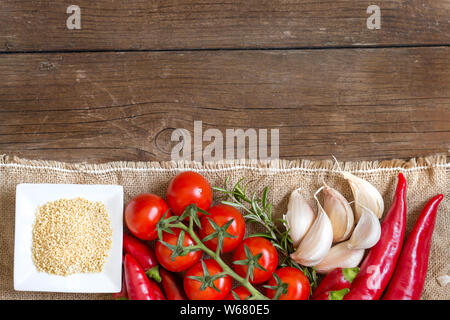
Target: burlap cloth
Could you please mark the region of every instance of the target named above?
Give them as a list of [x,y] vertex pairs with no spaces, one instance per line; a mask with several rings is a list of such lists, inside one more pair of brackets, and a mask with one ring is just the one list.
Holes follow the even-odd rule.
[[[125,203],[133,196],[143,192],[152,192],[164,197],[169,179],[182,170],[191,169],[198,171],[208,179],[212,185],[222,186],[226,177],[230,177],[230,184],[245,176],[251,182],[249,192],[260,191],[266,186],[270,186],[270,199],[274,206],[274,213],[279,216],[285,213],[289,194],[295,188],[302,187],[305,195],[311,198],[315,190],[320,186],[323,178],[329,185],[341,191],[348,200],[352,200],[351,190],[345,180],[340,176],[337,165],[332,161],[309,161],[305,160],[291,161],[280,160],[265,162],[239,161],[209,164],[164,162],[116,162],[101,164],[71,164],[49,161],[34,161],[5,156],[0,156],[0,163],[0,299],[108,299],[111,295],[101,294],[74,294],[27,292],[16,292],[13,288],[13,271],[15,196],[16,185],[20,183],[63,183],[86,184],[118,184],[124,187]],[[340,163],[340,167],[366,179],[376,186],[383,196],[386,208],[390,207],[398,173],[404,172],[408,185],[407,193],[408,211],[407,227],[409,231],[427,200],[439,193],[443,193],[445,197],[439,209],[432,245],[427,277],[422,299],[450,299],[450,286],[442,287],[437,283],[436,278],[449,272],[450,225],[449,177],[450,167],[445,156],[431,156],[407,161],[395,160],[390,161],[356,162]],[[314,201],[309,202],[315,207]]]

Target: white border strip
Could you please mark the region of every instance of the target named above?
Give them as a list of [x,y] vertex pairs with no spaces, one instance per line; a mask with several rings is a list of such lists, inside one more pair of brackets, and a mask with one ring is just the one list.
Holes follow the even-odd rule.
[[[261,172],[265,171],[272,172],[290,172],[301,171],[314,173],[317,172],[321,172],[340,173],[340,170],[330,169],[319,169],[321,168],[312,169],[296,167],[290,168],[261,168],[250,166],[240,165],[229,167],[211,169],[211,168],[163,168],[139,168],[121,167],[105,169],[85,169],[81,168],[77,169],[68,169],[49,166],[30,165],[11,163],[2,163],[0,167],[8,167],[50,170],[67,173],[74,173],[78,172],[92,174],[101,174],[113,172],[122,172],[126,171],[135,172],[154,172],[177,171],[213,172],[220,172],[240,169],[244,169]],[[398,167],[388,168],[379,168],[363,170],[347,170],[356,173],[368,173],[388,171],[388,172],[399,171],[407,171],[424,170],[432,168],[450,168],[450,163],[446,163],[444,164],[438,164],[430,166],[422,166],[407,168]]]

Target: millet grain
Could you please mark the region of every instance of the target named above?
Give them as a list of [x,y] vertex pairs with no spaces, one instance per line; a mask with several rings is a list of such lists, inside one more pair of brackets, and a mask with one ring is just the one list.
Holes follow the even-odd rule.
[[110,220],[104,204],[100,202],[95,202],[80,198],[73,199],[61,199],[47,203],[39,207],[36,215],[36,219],[33,227],[32,244],[32,258],[38,271],[63,276],[79,273],[94,273],[101,272],[111,249],[112,237],[112,230]]

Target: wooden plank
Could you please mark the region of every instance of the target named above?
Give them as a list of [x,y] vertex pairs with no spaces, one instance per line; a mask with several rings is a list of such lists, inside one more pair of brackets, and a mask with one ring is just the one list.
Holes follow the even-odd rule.
[[[73,2],[18,0],[2,0],[0,14],[0,51],[43,51],[92,50],[124,50],[222,48],[279,48],[357,46],[429,45],[450,43],[450,0],[381,0],[377,1],[361,0],[316,0],[312,1],[296,0],[251,0],[241,1],[205,0],[135,0],[123,1],[101,0],[80,0],[75,2],[81,9],[81,30],[68,30],[66,26],[66,9]],[[368,5],[377,4],[381,9],[381,30],[369,30],[366,25]]]
[[192,132],[194,120],[203,120],[203,129],[216,128],[225,133],[226,128],[280,128],[280,157],[288,159],[299,158],[328,159],[332,153],[341,160],[403,158],[447,151],[450,147],[450,47],[423,48],[251,51],[228,51],[29,54],[0,55],[0,152],[26,157],[78,161],[136,160],[169,160],[174,143],[170,141],[171,132],[176,128],[184,128]]

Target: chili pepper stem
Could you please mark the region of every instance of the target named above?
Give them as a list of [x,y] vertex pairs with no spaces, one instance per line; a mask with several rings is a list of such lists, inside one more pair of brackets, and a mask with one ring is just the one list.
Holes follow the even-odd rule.
[[240,276],[221,259],[220,255],[206,247],[203,243],[194,232],[192,223],[189,223],[189,227],[188,227],[182,223],[174,223],[172,227],[181,229],[188,233],[192,238],[195,242],[197,247],[210,256],[220,265],[224,273],[228,275],[237,281],[248,290],[251,294],[250,300],[268,300],[268,298],[262,294],[247,280]]
[[161,281],[161,277],[159,271],[159,266],[155,266],[149,269],[145,272],[148,277],[153,279],[157,282],[160,283]]
[[347,288],[342,289],[337,291],[331,291],[329,296],[329,300],[342,300],[345,295],[349,292],[349,289]]

